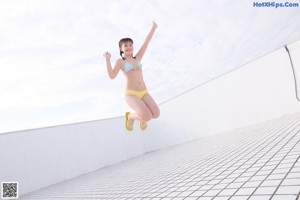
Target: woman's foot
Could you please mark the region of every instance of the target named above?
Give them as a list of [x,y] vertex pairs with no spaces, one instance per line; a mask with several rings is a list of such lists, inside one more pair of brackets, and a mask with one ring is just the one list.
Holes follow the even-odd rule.
[[129,117],[130,112],[126,112],[125,115],[125,126],[128,131],[132,131],[133,129],[133,122],[135,122],[131,119]]
[[147,122],[143,121],[145,122],[140,122],[140,126],[141,130],[143,130],[144,131],[147,127]]

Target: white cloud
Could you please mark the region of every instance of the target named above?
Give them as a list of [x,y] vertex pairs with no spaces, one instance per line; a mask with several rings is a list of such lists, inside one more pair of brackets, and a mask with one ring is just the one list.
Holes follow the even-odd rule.
[[300,30],[299,26],[300,14],[297,8],[253,8],[251,1],[211,1],[197,0],[175,1],[145,0],[141,1],[125,0],[115,1],[93,0],[82,1],[78,0],[30,0],[26,1],[16,0],[0,2],[0,91],[1,95],[0,102],[0,131],[28,128],[89,120],[122,115],[128,108],[124,100],[125,79],[122,73],[113,81],[108,78],[104,60],[102,56],[103,52],[108,51],[112,52],[112,64],[119,57],[118,46],[119,39],[123,37],[132,37],[135,42],[135,49],[138,50],[150,28],[152,19],[156,20],[159,26],[143,60],[145,78],[148,88],[158,103],[163,101],[197,85],[206,80],[230,70],[286,44],[300,39]]

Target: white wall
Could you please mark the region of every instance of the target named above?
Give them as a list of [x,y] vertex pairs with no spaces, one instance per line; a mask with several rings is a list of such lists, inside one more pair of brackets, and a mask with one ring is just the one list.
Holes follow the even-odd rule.
[[0,182],[5,181],[19,181],[20,193],[23,194],[79,175],[85,173],[92,171],[111,164],[137,156],[155,149],[163,148],[167,143],[163,138],[155,139],[155,137],[161,137],[157,134],[151,134],[147,130],[142,134],[138,134],[138,129],[131,133],[124,130],[124,118],[114,118],[116,119],[105,120],[45,128],[5,134],[0,135],[0,150],[1,154],[0,173]]
[[[151,122],[146,132],[139,131],[138,123],[135,124],[135,130],[131,133],[124,130],[124,117],[75,124],[9,133],[0,135],[0,150],[1,154],[0,167],[0,181],[18,181],[21,195],[76,176],[152,151],[217,133],[222,132],[300,111],[300,104],[296,99],[292,72],[287,53],[283,47],[274,52],[225,75],[196,88],[161,105],[161,117]],[[289,46],[296,66],[300,67],[300,61],[295,55],[300,55],[300,41]]]
[[[282,48],[271,53],[232,72],[218,78],[166,103],[162,107],[162,112],[165,116],[159,121],[163,120],[170,126],[183,128],[188,131],[190,138],[197,138],[245,126],[281,116],[290,113],[300,112],[300,102],[297,101],[295,91],[293,74],[288,55],[285,49]],[[300,72],[300,41],[287,46],[289,47],[295,67]],[[298,81],[300,89],[300,77],[298,74]]]

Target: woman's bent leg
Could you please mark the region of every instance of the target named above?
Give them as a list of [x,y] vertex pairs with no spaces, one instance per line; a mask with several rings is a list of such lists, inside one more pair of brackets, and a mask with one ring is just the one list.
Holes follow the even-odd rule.
[[160,110],[156,103],[149,93],[148,93],[142,98],[144,99],[142,99],[145,104],[151,112],[152,116],[152,118],[158,118],[160,115]]
[[152,114],[151,112],[145,103],[144,101],[139,98],[133,95],[126,95],[125,97],[127,104],[137,113],[132,113],[129,115],[129,119],[128,119],[130,123],[133,123],[134,120],[138,120],[142,122],[148,121],[152,119]]

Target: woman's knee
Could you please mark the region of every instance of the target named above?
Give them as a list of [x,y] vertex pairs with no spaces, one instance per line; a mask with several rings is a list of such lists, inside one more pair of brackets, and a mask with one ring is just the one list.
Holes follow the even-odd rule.
[[152,118],[155,119],[159,117],[160,115],[160,111],[158,108],[156,111],[152,113]]
[[155,119],[159,117],[160,115],[160,110],[157,106],[157,108],[152,110],[152,118]]
[[141,117],[143,121],[148,121],[152,119],[153,117],[151,112],[149,111],[145,111],[141,113]]

